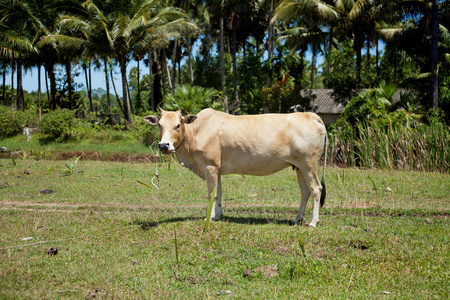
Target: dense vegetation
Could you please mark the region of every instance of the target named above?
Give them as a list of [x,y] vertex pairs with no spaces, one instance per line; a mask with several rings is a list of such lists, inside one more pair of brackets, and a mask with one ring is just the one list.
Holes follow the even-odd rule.
[[[182,108],[185,112],[194,113],[205,107],[212,107],[236,114],[271,112],[287,112],[294,104],[307,111],[312,97],[300,92],[306,89],[332,88],[334,100],[347,106],[341,120],[330,129],[334,149],[342,149],[333,155],[338,162],[352,165],[386,167],[402,166],[408,169],[447,171],[449,166],[440,166],[433,160],[450,161],[444,145],[448,142],[450,111],[450,17],[448,1],[416,1],[372,0],[344,1],[295,0],[273,1],[157,1],[148,0],[66,1],[0,0],[0,60],[3,81],[0,96],[1,137],[12,136],[22,131],[23,126],[38,127],[47,139],[57,140],[82,139],[109,130],[134,129],[133,121],[160,105],[170,109]],[[37,67],[39,82],[45,82],[46,91],[23,91],[22,72]],[[431,155],[426,163],[405,152],[408,145],[423,145]],[[105,89],[92,90],[91,73],[93,68],[102,69],[105,75]],[[382,148],[360,153],[367,137]],[[72,78],[81,72],[85,74],[85,84],[75,83]],[[402,152],[383,159],[376,157],[398,148]],[[405,131],[401,135],[407,142],[396,142],[400,135],[396,129]],[[151,144],[154,133],[145,134],[147,143]],[[133,60],[137,65],[127,74],[127,67]],[[142,67],[149,68],[149,75],[141,76]],[[5,85],[5,76],[10,76],[12,85]],[[114,82],[114,74],[120,74],[121,82]],[[325,58],[320,66],[317,62],[319,54]],[[123,93],[119,96],[116,88],[120,83]],[[311,61],[306,60],[306,52],[312,53]],[[413,147],[410,153],[424,153]],[[440,132],[432,138],[427,135]]]

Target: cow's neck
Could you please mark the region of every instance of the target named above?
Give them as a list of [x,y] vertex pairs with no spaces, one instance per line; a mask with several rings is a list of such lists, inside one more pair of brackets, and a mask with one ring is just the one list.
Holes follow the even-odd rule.
[[182,143],[176,148],[176,154],[178,162],[183,166],[187,168],[196,174],[203,179],[206,179],[203,170],[196,165],[195,161],[194,152],[192,151],[191,144],[195,135],[194,130],[195,132],[195,127],[192,125],[185,127],[184,135]]

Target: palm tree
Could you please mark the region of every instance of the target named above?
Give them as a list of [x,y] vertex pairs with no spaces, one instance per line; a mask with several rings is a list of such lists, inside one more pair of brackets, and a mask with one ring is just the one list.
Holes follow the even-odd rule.
[[101,49],[99,55],[111,55],[119,63],[122,79],[124,117],[126,121],[132,122],[126,70],[127,65],[133,53],[139,54],[147,53],[148,49],[155,45],[161,45],[161,40],[167,40],[180,37],[182,29],[195,26],[186,21],[186,16],[181,10],[170,7],[163,7],[161,1],[153,0],[110,0],[106,1],[96,0],[89,0],[83,4],[85,12],[78,15],[68,15],[63,18],[64,25],[80,31],[84,34],[84,38],[65,37],[64,39],[80,46],[86,45],[91,46],[102,44],[106,47]]
[[[207,2],[213,16],[217,16],[219,20],[220,33],[221,35],[219,40],[221,52],[220,56],[221,62],[221,79],[223,90],[225,84],[223,68],[223,46],[224,36],[227,32],[226,31],[228,28],[228,32],[231,36],[232,41],[230,46],[231,50],[233,70],[233,95],[234,101],[232,109],[230,109],[228,104],[225,105],[225,110],[229,110],[236,114],[240,114],[240,107],[237,76],[237,61],[238,45],[244,43],[252,33],[252,29],[254,26],[257,14],[261,14],[261,1],[252,0],[252,1],[227,0],[223,1],[217,0],[209,0]],[[225,21],[227,26],[222,25]]]
[[[438,66],[438,52],[439,16],[440,6],[444,6],[445,2],[440,3],[436,0],[410,0],[399,2],[396,7],[397,17],[401,26],[396,24],[383,30],[384,37],[388,40],[392,41],[411,31],[416,31],[415,36],[418,33],[427,40],[427,43],[430,47],[428,51],[431,51],[425,56],[430,59],[430,67],[426,72],[430,79],[430,100],[429,104],[432,109],[437,109],[438,105],[438,74],[437,70]],[[411,21],[407,25],[399,21],[406,17]],[[428,44],[428,39],[431,40],[431,44]]]
[[[0,32],[2,33],[0,37],[0,48],[2,53],[5,58],[11,61],[12,89],[14,80],[13,77],[17,65],[17,96],[16,98],[17,102],[16,106],[20,111],[25,109],[23,89],[22,72],[23,64],[28,58],[36,56],[38,52],[34,39],[32,30],[24,25],[23,21],[28,15],[26,4],[24,1],[15,1],[5,0],[0,2],[0,12],[2,17],[0,21]],[[11,106],[14,106],[13,93],[11,90]]]
[[25,56],[27,59],[31,59],[39,65],[43,64],[50,79],[50,108],[54,110],[57,106],[56,87],[56,77],[54,71],[55,64],[60,63],[60,51],[59,44],[52,41],[49,42],[46,37],[58,34],[60,30],[57,23],[59,16],[63,9],[69,9],[72,0],[62,1],[43,0],[41,1],[34,0],[14,1],[5,0],[3,3],[9,8],[1,11],[9,16],[10,22],[16,33],[25,27],[28,42],[34,49],[32,54],[22,51],[19,52],[19,58],[21,59]]
[[431,99],[431,107],[437,111],[438,105],[438,78],[437,74],[438,56],[438,39],[439,23],[439,19],[438,0],[432,0],[432,29],[431,52],[431,85],[430,87],[431,91],[430,95]]
[[225,76],[224,59],[224,25],[225,11],[224,7],[225,7],[224,1],[220,0],[207,0],[207,6],[211,11],[211,15],[215,16],[219,18],[219,26],[220,30],[219,43],[220,70],[221,76],[221,84],[222,94],[224,105],[224,111],[229,114],[228,96],[227,96]]
[[300,0],[296,1],[288,0],[283,0],[277,7],[273,21],[285,19],[291,20],[298,16],[315,20],[322,26],[333,26],[333,32],[339,36],[353,40],[353,46],[356,52],[356,90],[360,89],[361,81],[361,50],[364,45],[365,37],[371,34],[376,27],[376,22],[382,17],[382,12],[388,10],[387,5],[392,5],[391,1],[357,0],[338,0],[334,1],[308,0]]
[[293,1],[289,0],[284,0],[279,3],[272,18],[271,23],[275,23],[282,20],[286,20],[286,24],[294,24],[289,28],[282,31],[279,38],[281,40],[286,40],[289,48],[294,51],[301,50],[303,54],[309,44],[312,52],[311,81],[311,89],[313,88],[315,67],[315,60],[317,52],[322,52],[321,45],[327,43],[332,44],[332,36],[326,31],[326,27],[331,27],[335,21],[340,17],[332,6],[322,1],[316,0]]

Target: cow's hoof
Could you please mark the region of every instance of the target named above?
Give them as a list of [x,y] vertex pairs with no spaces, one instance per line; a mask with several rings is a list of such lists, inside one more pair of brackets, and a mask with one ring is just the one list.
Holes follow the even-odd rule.
[[300,224],[302,224],[303,221],[301,220],[297,221],[294,219],[295,220],[291,220],[290,223],[292,226],[296,226]]
[[221,217],[220,216],[218,217],[211,218],[212,221],[220,221]]
[[315,227],[314,228],[318,225],[311,223],[307,224],[309,223],[305,223],[305,226],[311,227]]

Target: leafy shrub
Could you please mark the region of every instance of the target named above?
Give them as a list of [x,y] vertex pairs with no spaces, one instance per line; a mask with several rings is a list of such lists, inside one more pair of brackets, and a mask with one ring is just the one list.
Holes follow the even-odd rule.
[[219,98],[219,94],[216,90],[209,88],[209,89],[197,86],[184,85],[175,89],[174,93],[169,94],[165,97],[164,102],[164,108],[168,110],[177,110],[182,109],[184,113],[196,114],[205,108],[209,108],[220,109],[222,105],[218,100]]
[[22,129],[24,125],[24,113],[5,106],[0,106],[0,138],[3,138],[15,135],[22,132]]
[[378,96],[375,90],[372,90],[368,92],[362,92],[357,96],[352,98],[346,106],[344,110],[341,115],[341,119],[349,122],[350,124],[355,125],[362,122],[367,122],[376,119],[387,118],[387,110],[386,108],[390,103],[384,99]]
[[80,129],[82,126],[81,121],[75,117],[73,112],[63,109],[57,109],[59,110],[52,111],[48,113],[42,117],[41,125],[41,129],[43,133],[48,134],[53,137],[57,141],[62,141],[70,138],[75,137],[79,134]]
[[[143,120],[143,118],[139,116],[134,116],[134,120],[132,124],[129,129],[132,136],[137,139],[141,142],[148,146],[152,145],[155,141],[158,141],[159,135],[159,131],[157,126],[152,126]],[[149,113],[145,115],[151,115],[155,113],[149,112]]]

